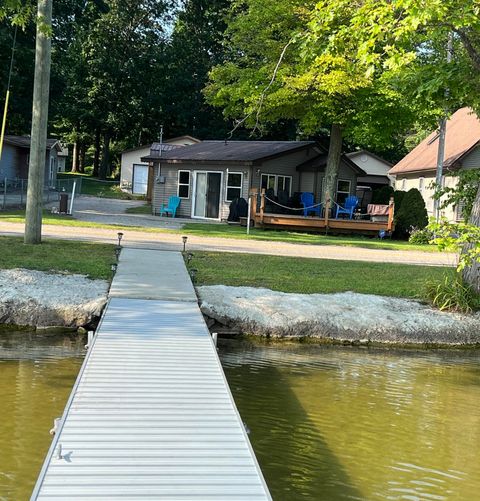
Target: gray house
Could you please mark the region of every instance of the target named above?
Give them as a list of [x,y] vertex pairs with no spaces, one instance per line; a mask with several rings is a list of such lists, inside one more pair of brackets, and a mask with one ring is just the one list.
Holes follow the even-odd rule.
[[[275,196],[281,191],[291,196],[298,192],[308,191],[314,193],[315,199],[320,200],[326,161],[326,152],[315,141],[204,141],[200,143],[164,152],[161,158],[153,151],[141,160],[153,166],[155,180],[153,189],[152,204],[154,213],[173,196],[180,196],[181,203],[176,216],[216,220],[227,219],[229,212],[229,207],[232,200],[239,197],[247,199],[250,188],[267,189]],[[365,173],[346,157],[342,156],[340,171],[337,182],[337,199],[340,203],[350,194],[355,194],[357,176]]]
[[[11,180],[27,179],[30,153],[30,137],[26,136],[19,136],[5,135],[2,156],[0,160],[0,180],[2,181],[6,179]],[[54,186],[56,182],[58,163],[58,154],[63,150],[58,140],[54,139],[47,139],[47,147],[45,155],[45,186]]]

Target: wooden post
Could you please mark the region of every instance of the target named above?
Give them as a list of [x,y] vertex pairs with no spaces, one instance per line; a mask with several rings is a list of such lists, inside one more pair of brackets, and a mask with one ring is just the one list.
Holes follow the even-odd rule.
[[330,207],[330,197],[327,193],[326,197],[325,210],[325,225],[326,231],[328,228],[329,213]]
[[260,223],[263,224],[264,217],[265,201],[265,188],[262,188],[261,193],[260,212]]
[[51,55],[51,35],[49,30],[52,25],[52,0],[38,0],[35,58],[35,67],[32,114],[31,138],[25,223],[25,230],[24,243],[29,244],[41,244],[43,192],[45,169],[45,158],[47,133]]
[[387,229],[390,233],[393,229],[394,211],[394,199],[395,198],[391,197],[389,202],[388,217]]

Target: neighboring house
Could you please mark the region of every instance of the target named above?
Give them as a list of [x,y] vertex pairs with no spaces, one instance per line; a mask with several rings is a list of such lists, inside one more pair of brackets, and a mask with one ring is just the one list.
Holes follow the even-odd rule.
[[58,155],[57,172],[65,172],[66,170],[66,161],[68,157],[69,153],[68,147],[60,142],[61,149],[62,150],[58,152]]
[[[457,182],[456,177],[448,175],[461,170],[480,168],[480,121],[476,114],[469,108],[462,108],[453,114],[447,122],[444,161],[444,175],[442,179],[442,185],[454,188]],[[407,191],[412,188],[416,188],[421,192],[426,204],[428,214],[432,217],[434,204],[432,183],[435,182],[438,148],[439,132],[435,131],[424,140],[391,169],[389,174],[396,177],[395,186],[397,190]],[[462,220],[462,207],[449,206],[441,211],[441,215],[452,221]]]
[[[155,144],[146,145],[123,151],[121,155],[120,185],[123,189],[131,192],[134,194],[148,194],[149,174],[148,163],[142,162],[141,158],[149,155],[153,151],[160,152],[160,143],[153,143]],[[167,151],[174,148],[199,143],[198,139],[186,135],[166,140],[162,144],[162,150]],[[153,183],[152,175],[150,173],[150,183]]]
[[[28,172],[30,152],[30,137],[26,136],[19,136],[5,135],[4,140],[2,157],[0,160],[0,179],[17,180],[28,178]],[[62,148],[58,140],[54,139],[47,139],[47,147],[45,155],[45,176],[44,185],[54,187],[56,183],[58,163],[58,155]]]
[[[297,192],[303,191],[314,192],[317,202],[320,198],[325,166],[326,152],[314,141],[204,141],[200,143],[166,152],[162,156],[151,154],[142,158],[142,162],[148,162],[153,166],[155,180],[152,200],[153,212],[157,213],[162,204],[167,204],[170,196],[178,196],[182,199],[177,216],[219,220],[228,218],[229,206],[234,198],[242,197],[247,199],[250,188],[272,190],[275,197],[281,189],[290,196]],[[356,193],[356,176],[366,174],[343,156],[337,187],[337,199],[343,201],[346,196]]]

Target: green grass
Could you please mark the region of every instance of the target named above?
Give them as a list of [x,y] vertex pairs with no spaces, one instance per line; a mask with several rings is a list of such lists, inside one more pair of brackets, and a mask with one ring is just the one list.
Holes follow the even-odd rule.
[[329,293],[351,291],[360,293],[411,298],[422,298],[426,280],[440,280],[446,274],[455,272],[441,267],[414,266],[410,265],[315,259],[228,253],[202,252],[195,251],[194,256],[188,265],[190,269],[196,269],[195,285],[221,285],[262,287],[283,292],[302,293]]
[[182,231],[187,234],[210,237],[231,238],[267,241],[287,242],[299,244],[324,245],[336,245],[354,247],[397,250],[417,250],[431,252],[437,252],[436,246],[417,244],[411,244],[405,241],[391,240],[381,240],[375,237],[352,235],[344,236],[338,235],[313,234],[301,232],[258,229],[252,228],[249,237],[246,233],[246,228],[235,225],[203,223],[186,223]]
[[22,237],[10,237],[0,236],[0,269],[23,268],[45,271],[63,272],[84,274],[93,279],[100,278],[110,280],[112,276],[111,265],[115,260],[115,246],[109,244],[87,243],[74,241],[52,240],[44,240],[41,245],[24,245]]
[[143,199],[143,197],[130,194],[122,191],[120,188],[118,181],[106,180],[100,180],[85,174],[71,173],[61,173],[56,176],[60,179],[70,179],[75,176],[82,176],[82,181],[81,194],[105,198],[128,199]]
[[125,210],[125,213],[136,214],[145,214],[152,215],[152,208],[151,204],[148,203],[141,206],[135,207],[130,207]]

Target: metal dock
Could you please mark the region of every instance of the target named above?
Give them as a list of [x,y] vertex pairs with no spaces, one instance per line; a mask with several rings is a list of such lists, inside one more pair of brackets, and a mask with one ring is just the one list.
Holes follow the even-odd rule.
[[112,287],[109,302],[66,406],[61,422],[46,458],[32,495],[31,500],[87,499],[158,500],[271,500],[270,495],[229,389],[215,347],[197,304],[195,294],[180,253],[124,249]]

